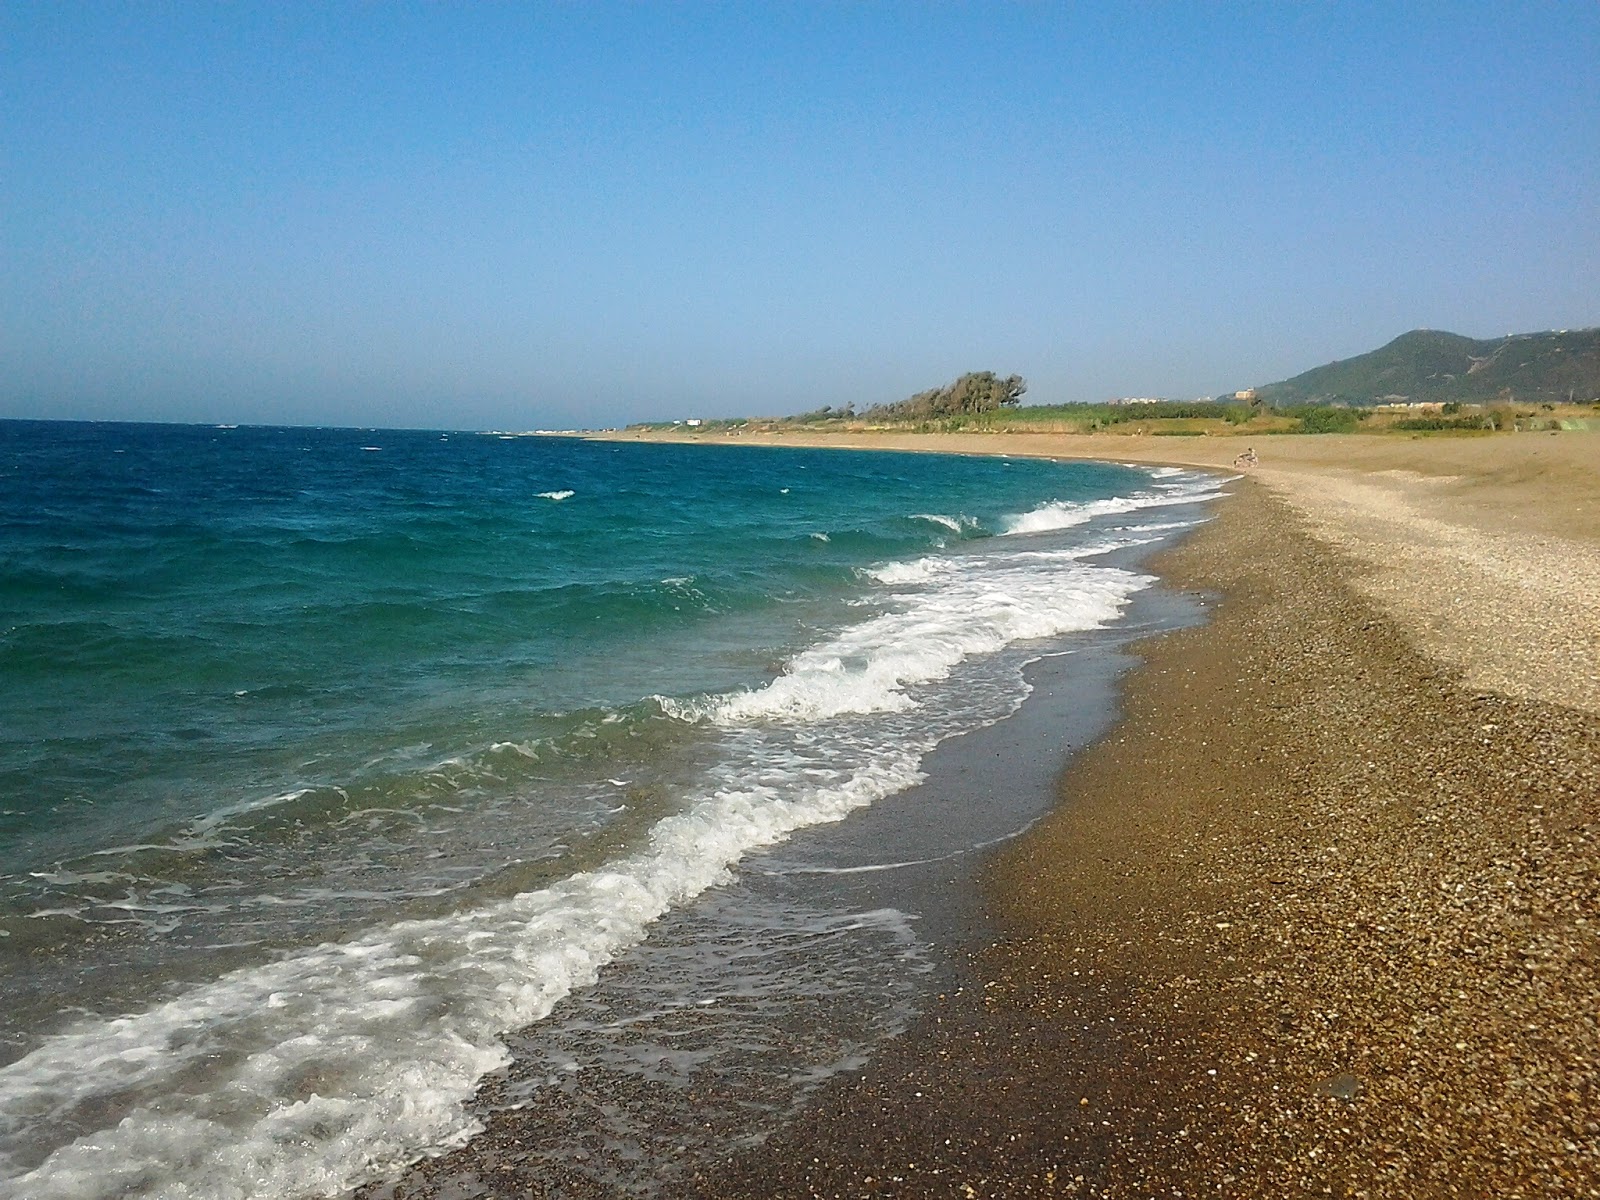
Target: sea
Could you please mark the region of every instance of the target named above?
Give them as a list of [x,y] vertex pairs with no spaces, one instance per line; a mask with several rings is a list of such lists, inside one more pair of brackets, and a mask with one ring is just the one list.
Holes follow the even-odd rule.
[[809,1093],[906,1027],[938,973],[942,939],[905,880],[913,864],[968,862],[1036,819],[1043,799],[1010,802],[1003,762],[1024,759],[1049,776],[1064,752],[994,751],[995,774],[955,751],[1007,727],[1046,669],[1061,703],[1107,707],[1095,650],[1128,640],[1157,581],[1143,565],[1148,553],[1204,519],[1220,477],[1182,470],[1042,459],[618,441],[466,432],[0,421],[0,1197],[332,1197],[391,1181],[411,1163],[459,1147],[499,1111],[525,1111],[551,1178],[637,1196],[670,1184],[672,1165],[755,1145]]

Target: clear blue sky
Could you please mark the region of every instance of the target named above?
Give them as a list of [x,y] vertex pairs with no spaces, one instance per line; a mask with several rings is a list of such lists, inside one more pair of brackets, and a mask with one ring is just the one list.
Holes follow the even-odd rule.
[[0,6],[0,416],[527,428],[677,416],[750,414],[896,399],[974,368],[1024,374],[1038,403],[1138,394],[1195,395],[1270,381],[1426,326],[1477,335],[1600,324],[1600,4],[1218,5],[667,4],[654,6],[30,4]]

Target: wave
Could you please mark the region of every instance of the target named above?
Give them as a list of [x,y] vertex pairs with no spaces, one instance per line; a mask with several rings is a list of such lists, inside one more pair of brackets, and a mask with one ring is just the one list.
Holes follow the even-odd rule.
[[[484,742],[444,756],[428,745],[394,750],[341,780],[229,800],[208,811],[146,830],[139,840],[105,839],[39,870],[0,875],[0,936],[13,947],[48,943],[53,936],[75,941],[93,926],[135,926],[153,936],[177,932],[197,946],[266,939],[303,945],[326,938],[354,908],[390,920],[402,902],[413,917],[437,910],[430,897],[490,889],[505,895],[499,877],[509,866],[548,873],[571,861],[599,831],[636,842],[645,830],[617,822],[618,788],[604,776],[671,753],[693,733],[662,717],[653,701],[542,715],[521,739]],[[655,819],[673,808],[662,800],[636,802],[637,817]],[[171,895],[191,890],[206,903],[170,908]],[[269,931],[262,929],[261,912],[268,907],[285,909]],[[71,917],[76,929],[47,928],[49,916]],[[535,785],[549,803],[529,806],[523,797]],[[506,852],[507,829],[515,829],[515,855]],[[365,898],[383,901],[384,908],[357,903]]]
[[886,585],[898,585],[927,583],[950,569],[952,560],[945,558],[925,557],[909,561],[895,561],[868,567],[858,568],[858,574],[863,578]]
[[537,493],[538,498],[548,499],[554,501],[563,501],[573,496],[576,493],[570,489],[564,489]]
[[1088,567],[1070,561],[1053,570],[1039,570],[1005,556],[954,557],[938,588],[908,598],[905,607],[873,616],[796,655],[777,679],[760,689],[686,699],[657,697],[663,711],[679,719],[729,725],[775,720],[819,721],[842,715],[905,711],[916,703],[907,689],[946,678],[963,660],[997,651],[1018,640],[1046,638],[1101,626],[1115,619],[1132,594],[1154,581],[1151,577],[1113,568]]
[[1230,479],[1171,468],[1159,468],[1150,473],[1156,480],[1156,488],[1128,495],[1085,501],[1052,501],[1032,510],[1005,518],[1002,528],[1002,535],[1023,535],[1056,531],[1085,524],[1098,517],[1123,514],[1149,508],[1198,503],[1215,498]]
[[[1103,545],[1047,552],[1053,568],[1040,570],[1037,554],[1009,549],[998,553],[933,557],[860,569],[861,574],[883,584],[938,583],[937,587],[901,599],[902,606],[871,617],[794,656],[779,677],[760,689],[689,698],[656,697],[664,712],[681,720],[731,726],[774,720],[820,721],[841,715],[902,712],[916,704],[910,689],[946,678],[960,663],[1021,641],[1098,628],[1116,619],[1132,594],[1153,583],[1152,577],[1114,568],[1085,565],[1079,560],[1137,542],[1118,537]],[[1190,504],[1215,496],[1221,482],[1214,476],[1183,472],[1158,478],[1152,491],[1084,502],[1052,502],[1010,519],[1003,530],[1008,535],[1045,532],[1083,524],[1097,517],[1169,505]],[[956,519],[923,515],[943,524]]]
[[[480,1127],[462,1108],[481,1077],[510,1060],[500,1033],[542,1019],[571,989],[592,983],[603,966],[640,939],[663,913],[728,878],[732,865],[753,849],[780,841],[800,827],[833,820],[920,780],[916,751],[883,749],[852,769],[831,768],[826,757],[777,761],[756,772],[725,773],[720,787],[652,827],[645,851],[503,902],[441,918],[400,922],[342,944],[325,944],[264,966],[234,971],[139,1015],[88,1022],[53,1037],[0,1072],[0,1180],[15,1194],[37,1199],[125,1196],[159,1186],[167,1194],[284,1197],[340,1192],[398,1169],[421,1152],[457,1146]],[[23,1139],[44,1113],[59,1143],[41,1158]],[[101,1128],[107,1107],[121,1114],[116,1124]]]
[[954,517],[941,514],[927,513],[912,514],[912,519],[926,521],[936,524],[958,534],[965,534],[979,528],[979,522],[974,518],[964,515]]

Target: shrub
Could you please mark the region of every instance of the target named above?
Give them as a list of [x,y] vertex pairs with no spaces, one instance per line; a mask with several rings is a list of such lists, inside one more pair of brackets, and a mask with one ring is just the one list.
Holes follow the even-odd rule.
[[1441,416],[1422,416],[1397,420],[1391,426],[1394,430],[1411,431],[1480,430],[1485,428],[1486,417],[1477,416],[1451,417]]
[[1352,433],[1366,417],[1366,413],[1356,409],[1326,406],[1305,406],[1285,411],[1285,415],[1295,417],[1299,422],[1298,433]]

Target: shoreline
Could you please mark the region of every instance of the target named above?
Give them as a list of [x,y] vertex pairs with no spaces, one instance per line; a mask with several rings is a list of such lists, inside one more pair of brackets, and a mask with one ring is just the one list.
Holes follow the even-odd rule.
[[689,434],[607,435],[607,439],[713,445],[769,445],[1081,459],[1234,471],[1233,460],[1247,445],[1256,448],[1260,463],[1244,472],[1289,504],[1320,543],[1346,556],[1348,579],[1399,623],[1407,637],[1432,660],[1465,672],[1471,684],[1526,699],[1552,699],[1600,715],[1600,435],[1580,432],[1410,437],[1387,434],[1276,435],[1267,438],[961,433],[770,434],[723,438]]
[[[915,934],[912,972],[885,960],[872,969],[873,988],[911,1002],[884,1033],[823,1074],[806,1056],[816,1037],[801,1001],[775,1034],[772,1084],[759,1089],[708,1069],[687,1081],[687,1099],[672,1099],[675,1087],[645,1084],[607,1076],[603,1064],[585,1071],[586,1091],[546,1088],[528,1109],[508,1109],[508,1097],[541,1076],[541,1024],[510,1035],[516,1061],[481,1085],[476,1105],[486,1127],[460,1148],[415,1164],[397,1179],[357,1190],[364,1200],[472,1195],[620,1196],[638,1194],[649,1179],[652,1195],[684,1195],[696,1172],[769,1135],[785,1112],[799,1111],[827,1078],[851,1073],[900,1035],[936,992],[944,990],[963,948],[986,940],[990,924],[980,886],[980,867],[997,848],[1024,836],[1055,805],[1055,778],[1074,752],[1101,739],[1119,717],[1121,680],[1137,660],[1128,648],[1140,640],[1202,621],[1203,604],[1156,583],[1135,593],[1121,618],[1110,625],[1063,634],[1033,650],[1022,669],[1029,691],[1010,715],[941,741],[921,762],[922,781],[838,822],[808,827],[768,854],[753,855],[731,882],[664,919],[650,939],[611,965],[623,977],[640,970],[661,938],[672,944],[676,922],[703,927],[708,913],[765,911],[779,897],[803,911],[830,911],[855,923],[883,914]],[[1140,544],[1096,557],[1107,565],[1149,576],[1148,563],[1162,546]],[[752,1124],[739,1109],[769,1106],[787,1078],[804,1084],[790,1101]],[[597,1013],[613,1008],[610,986],[604,977],[575,1003]],[[613,1146],[600,1130],[616,1125],[596,1113],[623,1112],[633,1138]],[[719,1004],[684,1039],[699,1046],[726,1006]],[[751,1027],[729,1031],[752,1049],[766,1039]],[[637,1163],[654,1159],[662,1164],[658,1179],[640,1178]],[[878,1002],[864,997],[854,1003],[860,1018]],[[820,986],[802,981],[796,1001]]]
[[[835,1078],[759,1145],[660,1193],[668,1196],[1437,1195],[1600,1195],[1600,879],[1600,735],[1597,541],[1600,440],[1578,436],[1418,441],[1354,436],[1264,441],[1261,464],[1205,525],[1154,565],[1164,588],[1223,596],[1211,623],[1140,644],[1118,724],[1067,766],[1053,812],[982,869],[985,934],[956,957],[952,986],[858,1073]],[[980,434],[983,451],[1222,467],[1193,451],[1173,456],[1144,438],[1092,437],[1092,454],[1043,435],[1031,451]],[[545,1194],[538,1181],[483,1165],[478,1195]],[[955,435],[932,435],[913,447],[864,437],[861,448],[970,452]]]
[[698,1181],[697,1196],[1600,1195],[1600,952],[1600,882],[1593,863],[1600,834],[1600,721],[1576,709],[1478,692],[1417,654],[1399,626],[1347,583],[1353,565],[1306,534],[1290,505],[1252,483],[1157,566],[1167,586],[1216,588],[1225,598],[1208,625],[1155,638],[1126,682],[1125,719],[1066,770],[1054,813],[988,865],[983,884],[999,936],[966,957],[963,980],[858,1077],[840,1083],[764,1146]]

